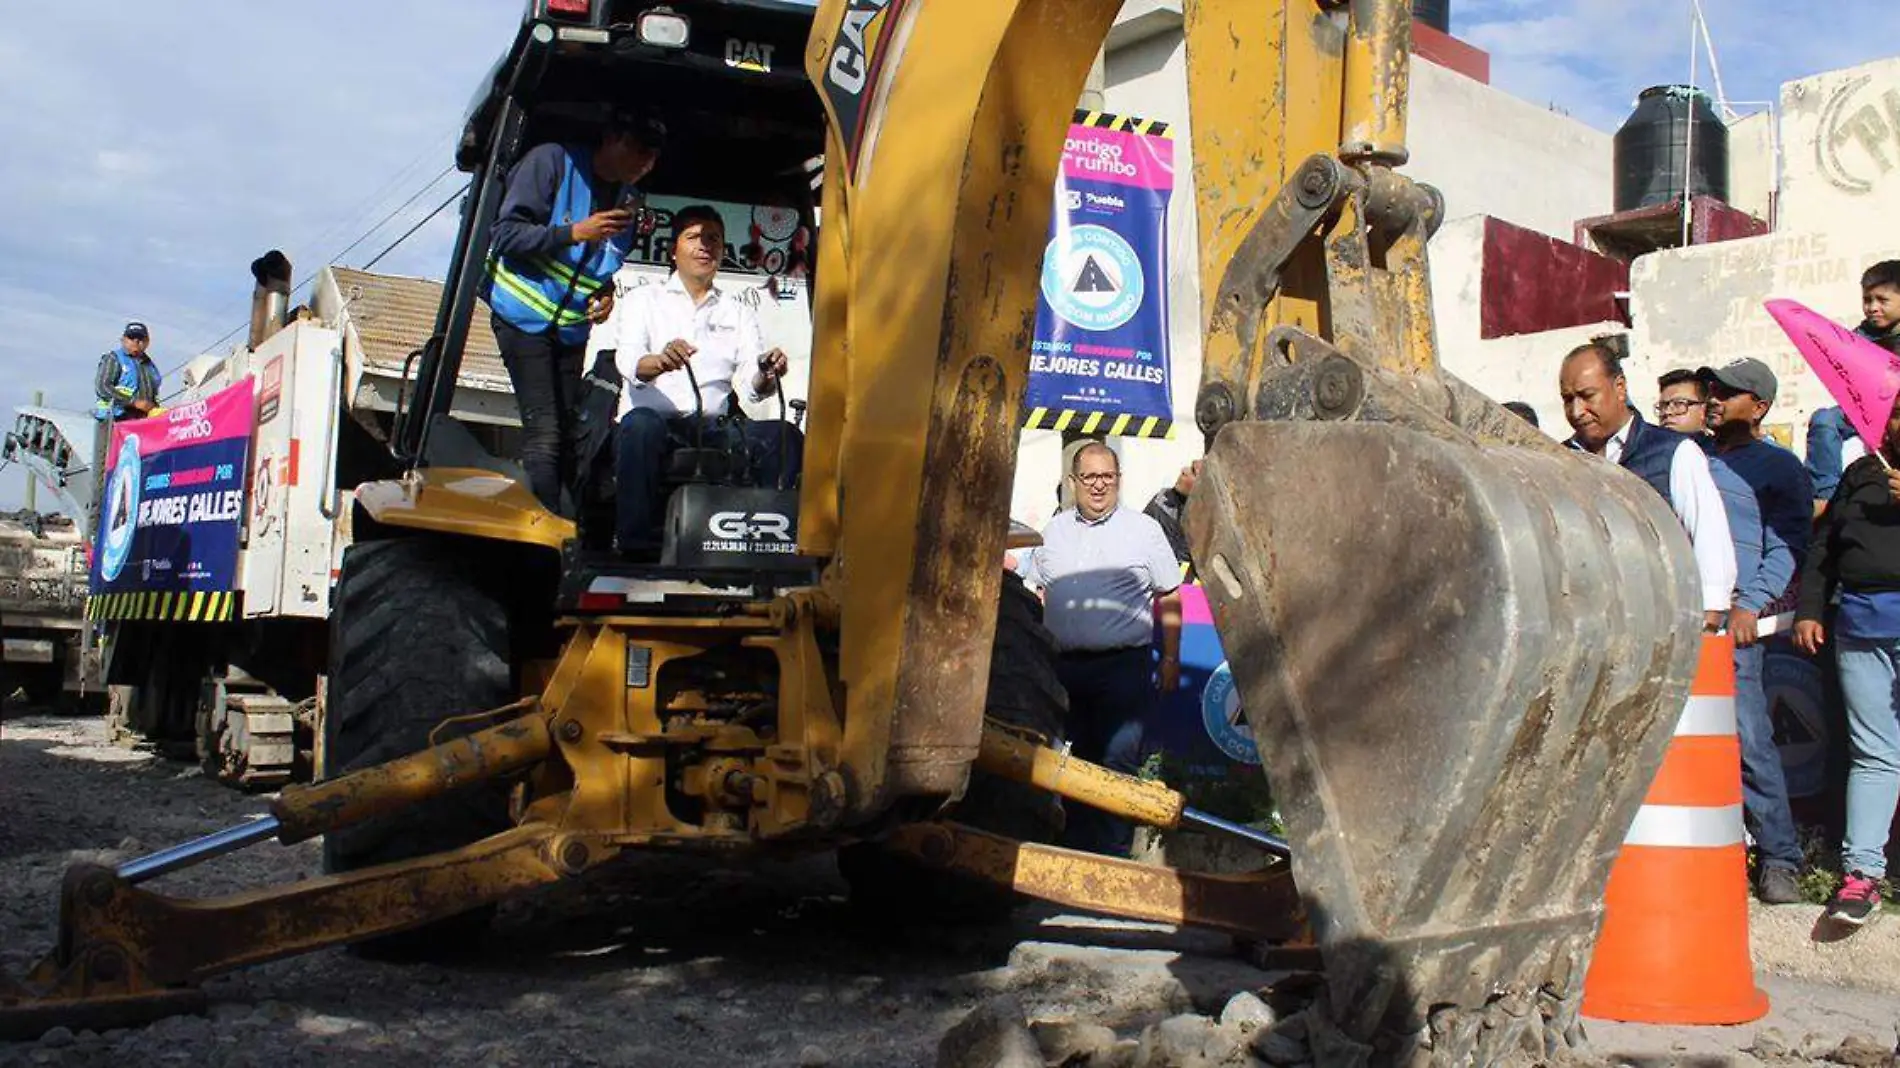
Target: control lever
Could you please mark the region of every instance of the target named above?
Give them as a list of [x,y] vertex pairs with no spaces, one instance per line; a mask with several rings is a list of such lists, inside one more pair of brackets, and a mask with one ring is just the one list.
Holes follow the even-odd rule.
[[[784,473],[788,465],[786,459],[789,454],[790,442],[789,432],[790,428],[786,411],[787,404],[783,391],[782,382],[779,375],[770,372],[771,354],[769,350],[758,357],[759,370],[771,381],[779,406],[779,432],[780,449],[775,477],[775,487],[782,492],[787,488],[784,484]],[[802,402],[793,402],[797,404],[802,410]]]

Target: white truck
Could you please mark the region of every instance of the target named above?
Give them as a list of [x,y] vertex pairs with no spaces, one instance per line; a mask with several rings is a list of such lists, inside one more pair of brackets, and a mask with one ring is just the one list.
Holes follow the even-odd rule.
[[[17,408],[15,425],[0,442],[0,465],[20,465],[30,481],[27,509],[0,515],[0,674],[0,698],[22,689],[29,703],[40,707],[82,705],[101,694],[99,649],[86,619],[87,551],[93,495],[91,437],[97,425],[90,412],[63,410],[36,405]],[[36,508],[34,489],[51,493],[55,507],[48,513]]]
[[[332,267],[318,274],[308,306],[289,312],[260,285],[250,344],[224,355],[200,357],[185,368],[182,394],[167,399],[169,408],[204,399],[253,375],[257,407],[234,596],[225,619],[156,618],[162,610],[109,620],[105,654],[114,725],[176,757],[201,760],[207,773],[233,785],[262,789],[309,776],[318,764],[331,585],[351,536],[351,491],[358,483],[398,472],[388,444],[399,408],[407,406],[417,350],[431,334],[442,288],[438,282]],[[483,308],[474,315],[449,415],[431,434],[437,463],[508,468],[520,427],[511,388]],[[787,276],[733,271],[720,283],[759,309],[767,336],[791,357],[783,402],[802,408],[808,366],[810,321],[804,283]],[[615,280],[620,294],[665,277],[665,268],[653,262],[629,263]],[[750,405],[755,416],[778,418],[776,399]],[[741,228],[752,208],[718,205]]]
[[80,525],[67,515],[23,511],[0,514],[0,700],[20,689],[30,705],[42,708],[78,702],[98,692],[97,663],[85,617],[87,566]]
[[[157,598],[122,600],[92,614],[106,617],[105,666],[113,725],[175,757],[200,759],[209,775],[243,787],[271,787],[309,774],[313,761],[333,572],[349,537],[349,492],[357,483],[390,471],[386,440],[403,393],[403,376],[412,350],[429,334],[441,287],[430,281],[328,267],[316,278],[308,305],[289,312],[281,288],[258,287],[249,342],[224,355],[204,355],[185,366],[181,390],[164,401],[173,410],[252,378],[256,401],[234,591],[199,618],[167,609]],[[464,431],[499,447],[517,425],[507,377],[485,326],[474,334],[454,399],[453,418]]]

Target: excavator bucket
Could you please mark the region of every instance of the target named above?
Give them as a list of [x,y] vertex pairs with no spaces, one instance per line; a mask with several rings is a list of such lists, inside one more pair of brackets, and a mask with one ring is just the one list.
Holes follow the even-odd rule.
[[1657,493],[1615,466],[1548,446],[1491,443],[1448,422],[1423,429],[1378,422],[1248,421],[1220,429],[1191,502],[1188,526],[1239,691],[1292,845],[1292,869],[1325,964],[1332,1019],[1349,1038],[1383,1049],[1410,1041],[1430,1045],[1433,1063],[1491,1062],[1478,1048],[1542,1050],[1571,1034],[1609,870],[1683,708],[1700,636],[1693,554],[1680,524]]

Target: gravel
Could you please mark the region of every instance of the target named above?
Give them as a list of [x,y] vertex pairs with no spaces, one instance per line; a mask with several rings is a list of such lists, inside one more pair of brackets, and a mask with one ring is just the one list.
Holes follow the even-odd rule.
[[[747,863],[647,854],[506,904],[486,941],[453,963],[402,967],[329,949],[211,979],[207,1015],[165,1019],[145,1027],[91,1031],[78,1021],[28,1042],[0,1043],[0,1068],[54,1064],[302,1068],[313,1065],[649,1065],[768,1068],[923,1068],[937,1063],[941,1040],[980,1005],[1003,1011],[1008,1049],[1071,1065],[1302,1064],[1313,1055],[1304,1015],[1263,992],[1284,978],[1241,962],[1222,937],[1026,908],[1012,925],[962,930],[893,930],[870,925],[849,909],[828,858]],[[228,791],[183,766],[108,744],[99,719],[9,718],[0,730],[0,966],[17,978],[53,943],[60,874],[74,861],[113,863],[263,814],[270,798]],[[1588,1023],[1596,1057],[1567,1064],[1864,1064],[1893,1049],[1900,1010],[1886,985],[1898,972],[1887,954],[1900,922],[1871,927],[1846,944],[1813,945],[1793,938],[1813,917],[1786,909],[1757,913],[1757,967],[1775,1009],[1752,1027],[1695,1029]],[[151,888],[180,897],[209,896],[310,877],[319,870],[316,844],[262,846],[157,880]]]
[[1806,904],[1769,907],[1754,902],[1751,917],[1751,948],[1758,973],[1850,986],[1900,995],[1900,916],[1885,912],[1865,927],[1857,929],[1823,920],[1824,907]]
[[[1226,939],[1149,925],[1106,922],[1030,907],[1010,926],[970,930],[889,930],[869,925],[849,909],[829,858],[754,864],[648,854],[507,904],[480,950],[447,965],[402,966],[325,949],[208,981],[209,1013],[97,1034],[59,1028],[38,1042],[0,1043],[0,1064],[243,1066],[553,1064],[882,1068],[933,1065],[942,1036],[978,1004],[1008,994],[1037,1020],[1082,1017],[1135,1035],[1157,1020],[1197,1005],[1216,1014],[1234,992],[1259,984],[1261,973],[1230,955]],[[18,978],[53,944],[60,874],[75,860],[113,863],[263,814],[269,801],[205,781],[194,769],[107,744],[101,720],[25,716],[0,725],[0,969]],[[208,896],[310,877],[318,873],[318,846],[261,846],[159,879],[150,888],[177,896]]]

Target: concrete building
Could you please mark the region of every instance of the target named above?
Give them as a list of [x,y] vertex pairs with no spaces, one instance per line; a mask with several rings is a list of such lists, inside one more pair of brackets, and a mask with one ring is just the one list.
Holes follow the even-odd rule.
[[1781,380],[1783,395],[1766,424],[1770,434],[1799,450],[1804,447],[1807,422],[1814,409],[1834,404],[1762,306],[1769,299],[1793,299],[1848,326],[1861,321],[1859,278],[1867,265],[1900,257],[1900,57],[1787,83],[1782,89],[1778,143],[1781,182],[1774,194],[1777,226],[1770,235],[1718,244],[1659,252],[1634,263],[1631,282],[1633,327],[1629,368],[1633,385],[1653,387],[1654,378],[1665,370],[1752,356],[1766,361]]

